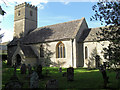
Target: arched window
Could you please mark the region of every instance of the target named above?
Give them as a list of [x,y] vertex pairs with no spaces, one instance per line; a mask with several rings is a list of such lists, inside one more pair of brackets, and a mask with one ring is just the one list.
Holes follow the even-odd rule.
[[85,50],[85,59],[88,59],[88,49],[86,45]]
[[61,42],[59,42],[56,46],[56,58],[65,58],[65,47],[63,43]]
[[40,45],[40,57],[44,57],[44,50],[43,45]]
[[18,16],[20,16],[20,9],[18,12]]

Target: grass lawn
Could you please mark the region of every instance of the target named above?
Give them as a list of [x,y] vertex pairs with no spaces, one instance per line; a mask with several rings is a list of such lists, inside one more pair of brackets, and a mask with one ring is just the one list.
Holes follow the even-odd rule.
[[[101,73],[100,74],[99,70],[90,70],[83,68],[78,68],[74,69],[74,81],[70,82],[69,80],[68,82],[66,77],[62,77],[63,72],[65,72],[68,70],[65,68],[63,68],[62,73],[58,72],[58,68],[56,67],[50,67],[48,68],[50,72],[49,77],[44,77],[44,78],[39,80],[39,87],[41,88],[45,88],[45,86],[46,82],[50,79],[57,79],[59,83],[59,88],[68,89],[68,88],[71,89],[83,88],[87,88],[102,89],[103,87],[103,79]],[[13,74],[13,70],[15,70],[11,67],[7,66],[5,62],[3,62],[2,73],[2,88],[4,88],[5,84],[6,83],[8,82],[10,78]],[[109,88],[116,88],[117,86],[117,80],[115,78],[116,73],[112,71],[107,71],[107,75],[108,73],[110,83],[108,85]],[[19,79],[23,84],[24,82],[23,87],[24,88],[28,88],[29,86],[29,80],[25,77],[27,77],[27,74],[25,75],[20,74],[20,70],[18,67],[17,71],[17,75]],[[43,68],[43,75],[45,75],[45,68]]]

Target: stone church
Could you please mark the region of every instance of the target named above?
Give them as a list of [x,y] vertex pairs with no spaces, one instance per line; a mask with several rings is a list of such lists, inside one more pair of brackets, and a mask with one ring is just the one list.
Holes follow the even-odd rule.
[[[30,64],[33,66],[39,64],[43,65],[44,66],[59,67],[57,66],[66,67],[97,67],[98,65],[99,64],[104,62],[105,61],[103,57],[102,51],[103,47],[106,47],[109,43],[105,41],[99,42],[96,41],[97,37],[96,34],[99,30],[99,28],[89,28],[86,21],[84,17],[78,20],[75,20],[57,24],[45,26],[37,28],[37,7],[34,6],[26,3],[22,3],[22,4],[15,6],[14,21],[14,39],[7,45],[8,47],[8,64],[12,65],[17,62],[17,65],[23,64]],[[101,59],[98,61],[95,60],[95,55],[99,55]]]

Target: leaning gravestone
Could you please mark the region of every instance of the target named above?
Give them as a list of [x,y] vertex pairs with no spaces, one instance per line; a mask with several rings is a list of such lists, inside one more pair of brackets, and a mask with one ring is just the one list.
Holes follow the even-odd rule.
[[67,80],[69,81],[73,81],[74,79],[74,68],[73,67],[69,67],[68,69],[67,67]]
[[30,88],[38,88],[39,78],[38,74],[36,74],[38,73],[34,71],[31,75],[30,80]]
[[19,89],[22,88],[23,85],[22,84],[18,79],[19,78],[15,75],[17,74],[13,74],[13,75],[10,79],[8,83],[5,84],[5,89],[10,90],[16,90],[18,87]]
[[20,70],[21,70],[21,74],[26,74],[26,65],[24,64],[22,64]]
[[39,80],[42,76],[42,67],[43,66],[39,65],[37,66],[37,70],[36,70],[39,77]]
[[50,79],[52,80],[48,80],[45,87],[46,89],[50,89],[50,88],[54,89],[58,89],[58,80],[54,79]]

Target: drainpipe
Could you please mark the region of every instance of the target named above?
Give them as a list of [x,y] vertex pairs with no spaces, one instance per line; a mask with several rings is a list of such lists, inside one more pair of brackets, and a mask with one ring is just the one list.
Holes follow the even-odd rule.
[[74,60],[73,49],[73,43],[74,39],[72,39],[72,67],[74,67]]

